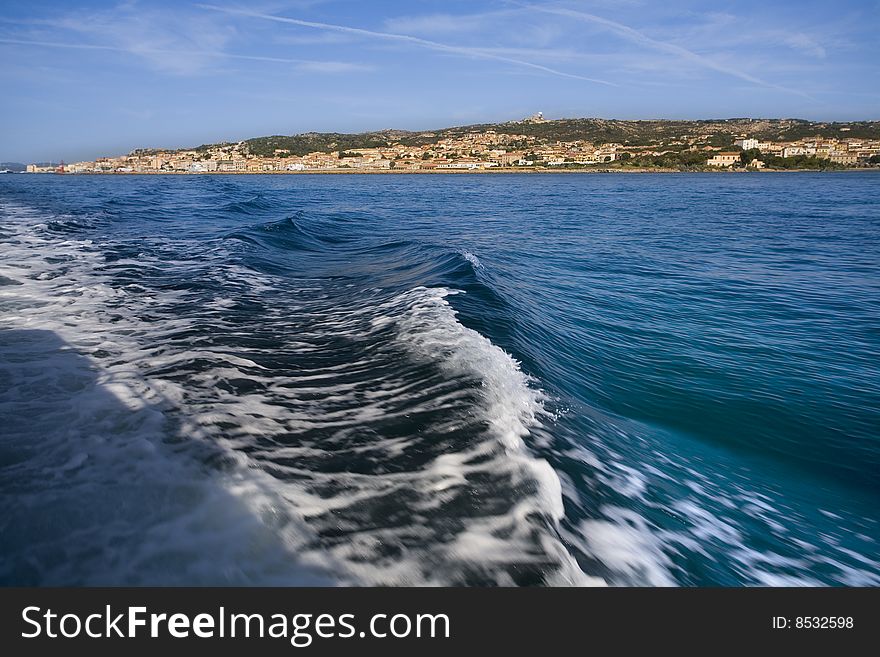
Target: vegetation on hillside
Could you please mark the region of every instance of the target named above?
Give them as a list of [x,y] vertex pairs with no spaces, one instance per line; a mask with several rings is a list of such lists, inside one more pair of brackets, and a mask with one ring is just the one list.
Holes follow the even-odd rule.
[[289,136],[279,135],[249,139],[244,142],[248,152],[254,155],[265,157],[273,156],[276,150],[286,150],[292,155],[302,156],[312,152],[329,152],[336,151],[345,152],[357,149],[389,146],[395,143],[419,144],[424,143],[435,143],[437,138],[424,138],[415,133],[394,131],[355,134],[337,133],[307,133]]
[[[683,145],[686,136],[699,136],[708,145],[730,149],[736,136],[747,135],[761,140],[788,141],[815,136],[823,137],[880,139],[880,121],[840,122],[815,122],[797,119],[752,119],[744,118],[709,120],[648,120],[632,121],[592,118],[581,118],[536,122],[523,121],[451,127],[437,130],[417,132],[390,130],[353,134],[343,133],[306,133],[286,136],[278,135],[248,139],[244,143],[248,152],[257,156],[272,157],[278,149],[300,156],[313,152],[347,151],[387,146],[396,143],[415,146],[435,143],[443,139],[468,133],[492,130],[500,134],[531,136],[550,143],[558,141],[568,142],[581,140],[596,143],[618,143],[628,146],[644,146],[661,143],[674,150],[677,145]],[[225,144],[205,144],[194,149],[200,151]],[[510,144],[511,149],[526,145]]]
[[826,159],[805,155],[790,156],[785,158],[779,156],[767,154],[762,154],[761,159],[768,167],[783,169],[807,169],[824,170],[843,169],[847,168],[846,166]]
[[711,145],[725,147],[731,145],[736,135],[746,135],[762,140],[786,141],[812,136],[845,138],[850,137],[880,139],[880,121],[840,123],[817,122],[795,119],[735,119],[682,121],[670,120],[651,120],[629,121],[610,119],[585,118],[581,119],[562,119],[540,123],[514,122],[499,124],[483,124],[450,128],[437,132],[438,135],[459,134],[475,131],[494,130],[500,133],[533,136],[549,141],[569,141],[584,140],[596,143],[618,143],[635,146],[661,142],[667,143],[681,140],[686,135],[705,135]]
[[684,151],[680,152],[671,152],[660,155],[652,156],[637,156],[622,158],[620,159],[621,166],[628,167],[657,167],[681,169],[693,169],[705,167],[707,158],[705,152],[691,151]]

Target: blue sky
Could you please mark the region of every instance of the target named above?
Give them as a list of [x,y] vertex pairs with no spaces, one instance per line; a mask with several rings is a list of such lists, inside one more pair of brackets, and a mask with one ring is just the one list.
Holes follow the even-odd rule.
[[711,1],[641,0],[405,1],[379,0],[241,0],[89,2],[1,0],[0,5],[0,84],[0,161],[72,160],[126,152],[138,146],[173,147],[264,135],[319,131],[351,132],[387,128],[422,129],[519,118],[540,110],[549,118],[583,116],[626,118],[796,117],[827,120],[880,119],[880,1],[747,0]]

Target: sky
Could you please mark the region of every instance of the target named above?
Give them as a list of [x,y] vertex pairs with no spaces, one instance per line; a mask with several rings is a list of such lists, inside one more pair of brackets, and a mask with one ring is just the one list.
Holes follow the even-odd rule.
[[73,0],[0,1],[0,161],[70,161],[126,153],[137,147],[181,147],[267,135],[317,131],[356,132],[391,128],[421,130],[473,123],[515,120],[540,111],[547,117],[664,118],[794,117],[818,120],[880,120],[880,1],[761,0],[494,0],[243,0],[84,2]]

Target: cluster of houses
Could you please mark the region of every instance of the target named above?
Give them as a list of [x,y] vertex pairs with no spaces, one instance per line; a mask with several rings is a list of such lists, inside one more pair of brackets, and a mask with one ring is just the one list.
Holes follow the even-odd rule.
[[[742,150],[717,152],[707,160],[707,165],[719,167],[739,166],[741,162],[741,152],[756,149],[763,155],[769,155],[786,158],[797,156],[810,156],[843,165],[852,166],[866,163],[873,157],[880,155],[880,140],[871,140],[855,138],[846,138],[842,139],[817,137],[784,142],[763,141],[747,137],[740,137],[733,143]],[[765,165],[762,160],[756,158],[751,160],[747,166],[762,169]]]
[[[502,133],[490,129],[436,139],[430,132],[419,136],[432,143],[413,145],[390,143],[386,146],[345,150],[316,151],[299,156],[286,149],[277,149],[269,156],[251,153],[247,142],[212,146],[206,149],[171,151],[135,151],[128,155],[54,166],[27,165],[27,172],[102,173],[258,173],[312,171],[362,171],[477,170],[518,167],[559,167],[575,165],[598,165],[638,156],[654,156],[685,151],[705,152],[707,166],[739,167],[741,151],[757,149],[762,153],[786,157],[808,155],[845,165],[856,165],[867,162],[880,153],[880,140],[816,138],[785,142],[762,141],[744,136],[736,140],[737,151],[723,150],[709,145],[706,135],[685,135],[675,139],[646,146],[615,143],[595,144],[584,140],[548,142],[534,136]],[[760,168],[764,163],[756,157],[748,165]],[[544,122],[543,117],[536,115],[525,122]]]
[[[539,162],[544,165],[555,166],[567,163],[592,164],[615,161],[620,144],[604,144],[597,146],[583,142],[544,144],[532,136],[500,134],[491,130],[440,139],[433,143],[416,146],[394,143],[382,147],[312,152],[301,156],[292,153],[287,149],[275,149],[271,157],[249,153],[246,142],[215,146],[208,149],[142,153],[135,152],[124,156],[64,164],[64,173],[154,173],[169,172],[210,173],[215,172],[238,173],[260,173],[302,171],[359,170],[466,170],[526,166],[532,166]],[[56,171],[57,167],[28,165],[28,172],[43,172]]]

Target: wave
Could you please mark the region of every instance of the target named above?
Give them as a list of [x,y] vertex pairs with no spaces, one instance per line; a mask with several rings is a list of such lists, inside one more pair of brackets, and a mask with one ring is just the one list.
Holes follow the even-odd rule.
[[[2,414],[12,417],[38,387],[43,410],[39,427],[19,425],[10,436],[25,445],[35,428],[43,438],[34,444],[41,456],[23,455],[4,474],[30,503],[4,509],[20,525],[15,539],[5,544],[0,579],[41,584],[162,583],[303,583],[333,580],[353,584],[477,584],[602,583],[584,574],[559,541],[557,526],[562,510],[560,482],[547,462],[533,456],[524,442],[543,414],[542,395],[509,355],[458,320],[448,301],[455,289],[417,287],[390,295],[377,290],[344,296],[345,286],[291,289],[270,276],[226,263],[208,298],[191,286],[151,293],[146,279],[139,290],[113,285],[114,276],[97,266],[103,250],[88,239],[57,243],[26,226],[3,246],[10,257],[0,273],[23,283],[5,318],[6,335],[0,365],[22,382],[19,399],[2,395]],[[242,329],[236,307],[255,294],[276,304],[250,319],[234,347],[223,344]],[[147,253],[134,262],[117,261],[116,266],[183,269],[186,262],[153,262]],[[11,359],[17,342],[31,340],[25,369],[17,370]],[[65,259],[63,268],[40,257],[49,248]],[[47,531],[40,518],[66,518]],[[58,549],[69,536],[80,536],[67,551]]]
[[262,213],[273,210],[275,206],[271,201],[261,194],[257,194],[246,200],[240,201],[231,201],[219,207],[222,212],[238,215],[242,214],[247,215],[253,215]]
[[354,238],[338,231],[328,230],[326,224],[322,225],[315,221],[307,221],[303,213],[297,213],[279,220],[274,220],[229,233],[226,238],[244,241],[270,249],[313,251],[321,251],[333,246],[352,241]]
[[465,250],[459,252],[464,258],[467,261],[476,269],[481,269],[483,266],[480,260],[477,256],[470,252]]
[[227,233],[225,237],[229,243],[238,242],[241,265],[272,275],[301,275],[305,270],[310,278],[346,279],[384,288],[403,291],[430,282],[434,285],[464,290],[486,309],[502,309],[507,305],[492,284],[491,276],[484,265],[474,253],[461,249],[417,240],[389,239],[373,235],[370,226],[338,216],[319,217],[299,212],[282,219],[261,223]]

